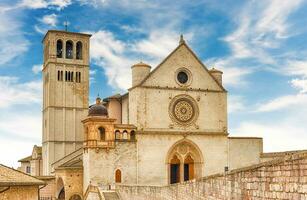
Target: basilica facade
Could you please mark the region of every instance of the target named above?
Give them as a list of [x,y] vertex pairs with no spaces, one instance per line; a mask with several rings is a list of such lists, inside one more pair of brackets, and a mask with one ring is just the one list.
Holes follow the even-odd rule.
[[44,55],[43,80],[43,138],[42,145],[43,175],[50,178],[49,193],[59,199],[107,199],[104,194],[111,195],[110,191],[116,192],[116,185],[131,185],[160,186],[177,183],[200,178],[205,176],[259,163],[262,150],[262,138],[244,137],[230,137],[228,131],[227,106],[227,91],[223,85],[222,77],[223,73],[215,68],[208,69],[181,37],[177,47],[157,66],[153,69],[150,65],[140,62],[131,66],[132,76],[132,87],[124,94],[116,94],[112,96],[103,98],[97,97],[95,105],[89,105],[89,66],[90,57],[89,52],[91,35],[64,31],[49,30],[43,39]]

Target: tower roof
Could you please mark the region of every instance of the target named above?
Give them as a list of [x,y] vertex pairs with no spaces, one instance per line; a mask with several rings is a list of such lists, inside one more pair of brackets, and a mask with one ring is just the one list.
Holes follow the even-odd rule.
[[65,34],[78,35],[87,37],[91,37],[92,35],[90,34],[75,32],[66,31],[62,30],[48,30],[44,37],[42,41],[43,42],[48,34],[51,33],[60,33]]
[[107,108],[103,105],[100,97],[97,97],[96,100],[96,104],[91,105],[89,109],[88,116],[108,116],[108,113]]

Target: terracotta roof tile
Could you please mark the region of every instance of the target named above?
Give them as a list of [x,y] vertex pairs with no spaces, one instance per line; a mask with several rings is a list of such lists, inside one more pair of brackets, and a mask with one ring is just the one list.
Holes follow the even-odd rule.
[[46,183],[32,176],[28,175],[24,173],[8,167],[4,165],[0,164],[0,186],[14,186],[35,185],[43,185]]

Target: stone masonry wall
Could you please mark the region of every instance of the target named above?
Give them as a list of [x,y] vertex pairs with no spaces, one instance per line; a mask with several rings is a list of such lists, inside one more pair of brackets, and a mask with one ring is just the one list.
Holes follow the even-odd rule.
[[173,200],[177,199],[184,200],[204,199],[213,200],[232,199],[236,200],[265,199],[282,199],[307,200],[307,153],[306,152],[283,157],[275,160],[262,163],[248,167],[231,171],[226,175],[222,174],[218,174],[187,182],[163,187],[151,186],[132,186],[118,185],[117,190],[123,200]]

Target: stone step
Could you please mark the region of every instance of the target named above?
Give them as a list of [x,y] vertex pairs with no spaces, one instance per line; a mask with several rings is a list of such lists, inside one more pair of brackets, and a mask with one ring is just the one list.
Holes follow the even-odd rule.
[[119,196],[118,196],[117,192],[113,191],[111,192],[103,192],[103,193],[105,200],[120,200]]

